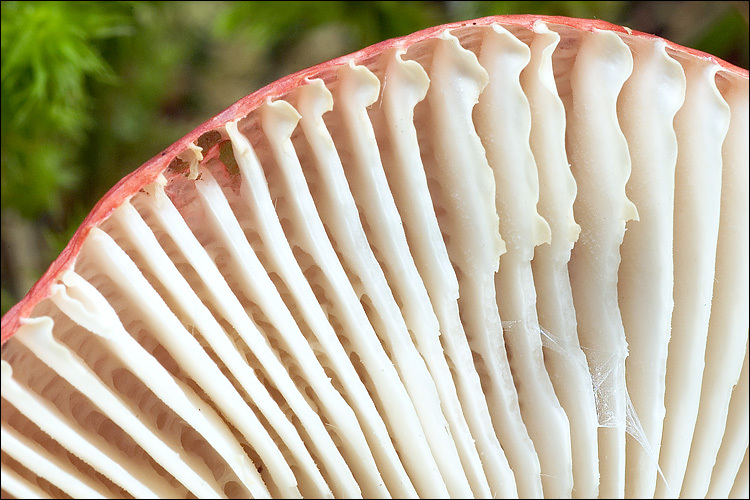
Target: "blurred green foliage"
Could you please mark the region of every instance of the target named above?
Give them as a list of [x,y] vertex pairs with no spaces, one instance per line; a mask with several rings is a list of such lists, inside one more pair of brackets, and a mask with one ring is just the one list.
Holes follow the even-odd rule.
[[128,28],[128,18],[118,14],[116,9],[97,3],[78,3],[50,2],[43,5],[23,2],[3,2],[1,26],[2,144],[2,207],[13,207],[26,217],[37,217],[45,211],[59,210],[63,189],[72,187],[76,178],[72,162],[85,137],[85,131],[91,124],[91,98],[87,83],[89,79],[112,82],[115,74],[96,48],[96,41],[125,33]]
[[5,1],[1,4],[2,148],[2,313],[20,298],[62,249],[93,204],[118,180],[202,122],[253,91],[282,76],[369,45],[435,25],[491,15],[531,13],[600,19],[659,35],[678,43],[707,51],[743,67],[748,68],[748,2],[655,2],[589,1],[493,2],[466,1],[278,2],[25,2]]

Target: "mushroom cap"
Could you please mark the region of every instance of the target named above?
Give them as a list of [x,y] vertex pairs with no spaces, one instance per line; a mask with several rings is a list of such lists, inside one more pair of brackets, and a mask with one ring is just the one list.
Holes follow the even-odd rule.
[[90,228],[105,220],[112,210],[131,197],[144,186],[153,182],[162,174],[169,178],[168,166],[180,153],[206,133],[219,129],[229,121],[245,116],[268,100],[280,98],[309,79],[316,78],[324,79],[335,68],[350,61],[365,65],[371,60],[388,49],[407,47],[435,36],[441,32],[476,26],[486,26],[494,23],[531,29],[539,21],[591,32],[601,30],[652,40],[664,40],[669,51],[710,61],[720,66],[722,74],[730,78],[748,79],[748,71],[707,53],[677,44],[654,35],[627,28],[596,19],[581,19],[558,16],[528,15],[507,15],[503,16],[490,16],[470,21],[457,22],[425,29],[406,36],[387,40],[352,53],[297,72],[273,82],[243,98],[196,128],[142,165],[111,188],[85,219],[66,247],[24,298],[9,310],[2,318],[2,343],[17,330],[20,318],[28,317],[33,306],[47,296],[50,284],[60,272],[70,266]]
[[748,431],[748,72],[708,54],[604,21],[526,15],[490,17],[444,25],[385,41],[283,78],[254,92],[202,124],[117,183],[93,208],[64,250],[24,298],[2,317],[3,492],[79,496],[603,496],[747,496]]

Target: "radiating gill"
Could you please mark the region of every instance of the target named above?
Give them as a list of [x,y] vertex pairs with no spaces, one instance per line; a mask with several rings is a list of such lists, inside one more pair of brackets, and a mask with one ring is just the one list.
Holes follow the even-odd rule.
[[674,306],[666,372],[665,415],[659,461],[666,480],[657,480],[656,496],[677,495],[683,481],[698,413],[705,353],[715,274],[717,242],[719,233],[722,167],[722,147],[730,122],[730,109],[716,87],[715,77],[719,67],[712,62],[703,60],[692,60],[687,64],[683,62],[686,79],[685,103],[676,114],[674,123],[678,144],[675,184],[674,213]]
[[537,208],[549,225],[551,232],[550,243],[536,246],[531,264],[536,293],[536,308],[540,326],[543,330],[544,362],[559,401],[569,419],[571,439],[571,457],[573,465],[573,498],[589,498],[598,496],[599,483],[597,433],[598,422],[592,382],[586,358],[580,347],[567,263],[580,231],[574,217],[573,208],[577,187],[570,168],[565,147],[565,110],[554,80],[553,55],[561,39],[560,35],[549,29],[545,23],[535,23],[530,42],[530,62],[521,73],[520,82],[529,102],[531,116],[530,145],[538,171],[540,193]]
[[[483,463],[484,473],[494,494],[502,496],[516,496],[515,481],[504,453],[497,439],[484,398],[479,396],[481,388],[468,343],[458,315],[458,284],[446,250],[432,203],[423,166],[419,153],[417,131],[414,124],[414,106],[425,97],[430,82],[423,68],[415,61],[403,61],[401,51],[394,49],[387,55],[388,63],[380,79],[385,82],[379,102],[370,109],[384,170],[401,218],[411,254],[420,277],[416,284],[423,284],[428,297],[423,297],[412,316],[429,302],[438,321],[440,337],[435,339],[439,344],[428,349],[420,347],[435,377],[442,377],[438,386],[443,401],[451,401],[451,393],[458,393],[461,407],[454,402],[447,407],[463,413]],[[414,293],[401,292],[401,301],[406,303]],[[474,446],[463,439],[459,446]],[[442,361],[443,357],[440,348],[444,349],[446,361]],[[396,279],[391,271],[389,280]],[[408,273],[398,272],[399,277]]]
[[550,241],[550,225],[538,214],[536,206],[539,198],[537,168],[529,143],[531,124],[530,107],[521,87],[520,74],[530,59],[530,49],[501,26],[484,27],[478,61],[488,73],[489,83],[480,96],[474,114],[475,127],[484,147],[487,161],[495,177],[495,204],[499,219],[499,232],[506,244],[506,252],[500,256],[495,281],[498,310],[503,323],[504,339],[524,422],[539,457],[544,495],[548,497],[570,496],[573,485],[570,428],[568,418],[560,405],[544,365],[536,308],[536,296],[531,265],[536,246]]
[[643,432],[643,436],[628,436],[626,444],[626,497],[647,497],[653,495],[656,482],[663,421],[666,365],[673,305],[673,219],[675,166],[677,158],[677,140],[673,126],[674,116],[684,102],[685,78],[681,65],[668,55],[665,43],[645,43],[641,40],[631,40],[629,45],[633,54],[633,73],[624,84],[617,103],[618,118],[627,142],[631,161],[631,174],[626,186],[627,196],[638,206],[639,221],[628,225],[620,251],[622,258],[618,273],[618,301],[629,351],[625,367],[627,390]]
[[[505,245],[499,233],[499,222],[495,207],[495,190],[494,179],[472,121],[472,110],[487,82],[487,73],[479,64],[474,54],[462,48],[455,37],[445,33],[434,41],[432,64],[427,70],[431,83],[426,100],[416,106],[415,117],[425,171],[442,233],[448,235],[447,248],[452,263],[458,274],[460,314],[483,386],[495,429],[514,473],[519,496],[542,496],[539,461],[520,414],[517,397],[504,348],[501,322],[497,308],[494,280],[499,255],[505,251]],[[463,165],[460,170],[451,165]]]
[[573,249],[569,266],[571,286],[580,342],[588,361],[597,397],[600,484],[599,495],[606,497],[620,497],[624,496],[626,403],[625,364],[627,345],[617,300],[617,273],[620,261],[620,249],[627,221],[637,218],[637,209],[626,196],[625,187],[631,169],[627,143],[619,125],[616,112],[616,101],[623,84],[632,72],[632,56],[627,46],[615,33],[580,33],[575,59],[568,76],[570,93],[561,95],[567,115],[566,147],[572,171],[578,188],[574,209],[576,221],[581,227],[581,233]]
[[[331,101],[330,92],[324,88],[319,87],[300,97],[313,109],[308,123],[306,113],[302,113],[302,125],[314,156],[315,167],[325,189],[313,194],[319,212],[328,225],[334,250],[338,250],[342,257],[340,264],[347,271],[346,280],[355,282],[359,303],[375,300],[385,308],[385,318],[379,319],[373,315],[374,309],[370,308],[370,315],[362,316],[362,306],[355,312],[361,321],[372,325],[367,329],[378,333],[368,342],[379,341],[383,346],[366,352],[381,359],[373,360],[378,364],[386,363],[392,365],[397,362],[392,344],[405,345],[408,338],[402,317],[393,311],[392,298],[379,265],[370,248],[344,173],[342,163],[334,146],[333,134],[321,118],[326,101]],[[420,414],[417,406],[411,400],[413,394],[402,393],[398,396],[408,398],[409,402],[382,395],[380,400],[385,404],[402,404],[403,410],[395,414],[391,412],[391,432],[398,434],[402,450],[411,449],[411,460],[404,464],[420,495],[447,495],[443,479],[439,474],[436,459],[430,450],[424,425],[428,422],[433,422],[441,416]],[[390,370],[386,373],[379,369],[379,377],[398,377],[404,369],[408,373],[419,372],[421,360],[416,360],[417,366],[404,366],[401,359],[398,374]],[[402,391],[409,382],[402,376],[389,382],[389,390]],[[387,320],[397,325],[397,332],[385,331],[379,322]],[[391,361],[382,360],[383,348],[391,355]],[[435,436],[441,442],[444,436]],[[419,377],[424,381],[424,371]],[[409,426],[400,426],[407,421]],[[348,289],[344,292],[351,297]]]

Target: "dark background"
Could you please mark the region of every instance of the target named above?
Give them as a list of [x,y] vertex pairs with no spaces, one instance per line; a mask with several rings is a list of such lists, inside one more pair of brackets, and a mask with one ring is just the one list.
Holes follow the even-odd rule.
[[601,19],[666,38],[674,42],[705,51],[748,69],[748,2],[584,2],[482,2],[470,1],[374,2],[5,2],[1,3],[2,75],[2,234],[2,313],[20,299],[59,253],[95,202],[118,180],[207,119],[253,91],[285,75],[381,41],[435,25],[499,14],[542,14]]

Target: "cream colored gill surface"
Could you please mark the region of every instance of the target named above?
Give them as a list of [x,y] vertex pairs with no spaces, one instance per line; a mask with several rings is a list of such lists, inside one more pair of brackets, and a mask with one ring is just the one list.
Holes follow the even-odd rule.
[[552,59],[560,40],[560,35],[550,30],[545,23],[537,22],[534,27],[530,42],[530,61],[520,74],[520,82],[530,106],[531,124],[529,142],[535,161],[539,179],[539,194],[538,211],[550,225],[550,242],[536,246],[531,264],[536,292],[536,307],[544,350],[544,362],[558,399],[568,418],[570,426],[573,485],[571,495],[575,498],[592,498],[597,496],[599,482],[597,436],[598,420],[591,376],[585,356],[580,347],[567,263],[581,228],[574,220],[573,207],[577,189],[568,161],[565,146],[565,110],[555,84]]
[[[392,439],[417,494],[448,495],[444,482],[438,471],[413,403],[400,376],[366,313],[361,282],[355,275],[351,281],[347,271],[351,265],[346,259],[350,254],[369,251],[367,244],[335,145],[323,119],[323,114],[329,111],[333,104],[332,95],[319,79],[295,92],[296,105],[300,112],[304,138],[299,137],[295,145],[302,149],[311,166],[305,173],[312,187],[310,191],[312,198],[303,198],[304,205],[297,205],[296,210],[304,210],[314,201],[322,223],[312,221],[301,234],[300,242],[311,255],[319,256],[318,264],[328,280],[331,292],[329,296],[335,304],[336,315],[349,332],[346,337],[369,379],[368,389],[385,418]],[[301,168],[287,171],[292,178],[302,176]]]
[[[493,494],[500,496],[512,496],[516,494],[514,477],[493,428],[485,400],[481,396],[481,385],[473,364],[471,352],[458,313],[458,284],[445,247],[432,203],[420,155],[417,134],[414,124],[414,106],[425,97],[430,81],[421,65],[413,61],[403,61],[403,51],[394,48],[387,56],[387,62],[381,80],[387,83],[381,87],[381,99],[370,110],[384,168],[394,200],[397,206],[411,253],[421,276],[439,324],[441,343],[456,383],[444,377],[439,386],[440,392],[457,391],[461,406],[455,408],[463,411],[482,461],[485,476]],[[434,348],[427,363],[441,365]]]
[[[179,483],[104,413],[86,397],[49,368],[45,366],[29,351],[19,345],[13,349],[13,354],[2,361],[8,369],[3,376],[3,420],[56,455],[62,463],[73,463],[81,475],[96,476],[112,490],[111,496],[127,496],[129,491],[141,491],[146,498],[163,497],[183,497],[189,494],[187,489]],[[148,408],[153,402],[142,396],[124,374],[124,369],[115,362],[109,373],[99,367],[112,359],[99,353],[93,364],[98,376],[128,400],[138,400],[138,408]],[[72,344],[77,352],[91,359],[77,348],[77,340],[82,337],[74,333],[78,325],[56,313],[55,329],[57,338],[75,339]],[[157,405],[146,412],[155,416],[156,426],[150,426],[157,434],[171,423],[168,410]],[[60,495],[52,485],[44,485],[45,490],[56,496]],[[33,473],[21,471],[24,478]],[[174,439],[170,445],[178,448]]]
[[431,84],[416,118],[422,134],[420,138],[424,165],[432,198],[451,261],[458,274],[460,314],[498,436],[514,473],[519,496],[541,496],[542,492],[538,457],[521,418],[517,397],[506,355],[501,322],[497,307],[494,279],[499,257],[506,249],[499,232],[499,222],[495,207],[495,182],[472,121],[472,112],[481,92],[488,83],[487,73],[479,64],[475,55],[463,48],[455,37],[444,31],[434,42],[433,55],[428,72]]
[[438,337],[439,326],[420,276],[416,268],[403,232],[403,226],[384,173],[373,128],[366,109],[377,101],[380,85],[378,78],[365,67],[344,66],[338,73],[338,94],[334,89],[334,101],[339,103],[339,109],[334,105],[330,127],[342,160],[352,195],[359,210],[363,228],[373,252],[369,262],[360,262],[372,269],[360,277],[383,326],[380,336],[389,346],[393,360],[417,409],[425,433],[451,496],[487,496],[490,491],[457,397]]
[[[284,396],[285,400],[293,400],[291,407],[306,408],[303,402],[299,402],[302,397],[277,355],[249,316],[208,253],[196,238],[168,197],[164,194],[163,187],[157,184],[148,189],[152,194],[139,200],[147,212],[158,221],[158,228],[169,235],[182,255],[192,266],[206,290],[204,301],[215,309],[217,315],[225,319],[237,334],[235,343],[246,359],[256,358],[258,367],[264,373],[263,384],[270,384]],[[308,455],[303,449],[291,449],[291,446],[299,446],[299,438],[295,434],[301,435],[305,440],[304,428],[288,428],[288,419],[293,418],[287,410],[279,414],[279,401],[265,401],[265,398],[253,401],[294,454]],[[253,381],[253,375],[248,373],[242,377],[237,375],[239,382]],[[253,385],[244,388],[248,393],[254,394]],[[300,418],[305,417],[309,410],[304,410]],[[266,390],[258,387],[259,392]],[[285,404],[282,409],[290,407]]]
[[656,482],[664,410],[665,375],[673,305],[672,289],[673,279],[672,263],[674,188],[677,141],[673,125],[674,116],[684,102],[685,78],[681,65],[667,54],[665,42],[655,43],[633,38],[626,38],[634,58],[632,75],[625,82],[617,102],[618,120],[627,140],[631,161],[631,174],[626,186],[627,197],[638,206],[639,220],[629,223],[620,251],[621,259],[618,275],[618,299],[629,352],[625,366],[627,389],[637,418],[643,430],[643,436],[628,436],[626,443],[626,497],[652,497]]
[[633,64],[630,50],[614,32],[582,32],[569,76],[569,92],[561,93],[567,116],[566,148],[577,187],[577,196],[574,205],[575,219],[581,227],[581,233],[572,251],[569,270],[580,343],[587,357],[594,384],[600,428],[598,434],[600,482],[599,497],[620,497],[624,496],[626,403],[625,366],[627,347],[617,299],[617,273],[620,260],[620,249],[627,220],[637,219],[636,207],[626,198],[625,187],[631,169],[627,143],[619,127],[616,111],[616,101],[623,84],[631,74]]
[[[250,209],[250,213],[256,214],[255,227],[265,244],[266,254],[273,263],[273,270],[280,275],[295,298],[305,320],[322,346],[331,346],[338,343],[335,333],[310,286],[296,261],[275,210],[261,166],[248,139],[237,130],[237,124],[233,122],[226,126],[243,180],[241,190],[243,199]],[[342,401],[342,407],[329,409],[329,417],[341,441],[344,456],[363,489],[362,494],[366,496],[382,495],[387,493],[363,433],[351,408]],[[282,115],[269,115],[268,108],[272,105],[268,104],[261,113],[265,133],[271,140],[288,138],[298,121],[296,116],[289,120]],[[328,463],[329,474],[335,475],[347,470],[346,464]],[[337,479],[336,496],[351,496],[342,480]],[[332,460],[335,456],[327,457],[323,455],[318,459],[324,463]],[[345,362],[349,363],[339,345],[339,351]]]
[[2,490],[17,498],[32,498],[47,499],[52,498],[49,494],[31,480],[25,478],[12,469],[3,467],[0,471],[0,482],[2,485]]
[[750,273],[748,258],[750,223],[748,198],[750,185],[748,165],[750,161],[747,132],[749,127],[748,118],[748,83],[745,79],[741,84],[719,88],[730,109],[729,130],[722,146],[722,175],[719,228],[716,255],[715,274],[705,356],[706,364],[701,385],[700,404],[685,477],[680,493],[684,497],[704,497],[708,488],[712,469],[724,433],[732,387],[737,383],[742,365],[744,345],[747,341],[749,318],[736,304],[749,303]]
[[679,494],[686,469],[698,413],[715,274],[722,177],[722,147],[730,122],[730,108],[716,87],[716,73],[720,67],[709,61],[698,59],[683,63],[687,81],[685,102],[674,118],[678,144],[675,184],[674,225],[674,307],[671,338],[668,349],[665,404],[666,412],[659,463],[666,480],[657,480],[656,497],[669,497]]
[[[276,432],[285,442],[298,467],[303,470],[307,478],[304,491],[309,494],[325,497],[331,495],[331,491],[298,434],[245,361],[220,325],[177,269],[174,263],[159,245],[155,235],[129,202],[115,210],[112,219],[120,233],[126,235],[129,244],[135,247],[146,268],[155,276],[177,305],[178,312],[184,317],[183,321],[193,325],[192,333],[202,336],[213,351],[242,386]],[[235,427],[256,450],[279,490],[295,493],[297,481],[285,458],[252,409],[243,399],[238,390],[224,382],[219,390],[213,393],[206,391],[219,408],[225,419]],[[207,358],[206,363],[215,363]]]
[[[403,387],[384,352],[340,264],[318,214],[291,137],[293,126],[300,120],[300,115],[287,101],[277,101],[264,107],[262,120],[265,129],[274,130],[276,126],[283,127],[284,133],[266,133],[280,174],[274,207],[289,225],[286,236],[293,251],[297,250],[299,265],[306,265],[305,276],[315,291],[315,300],[325,311],[329,321],[340,326],[332,333],[338,336],[322,335],[318,340],[330,359],[330,370],[338,375],[339,381],[357,415],[388,491],[393,496],[416,496],[415,492],[392,442],[384,419],[389,415],[401,414],[404,419],[410,412],[416,417],[410,400],[396,396]],[[299,106],[316,119],[320,118],[313,109],[325,103],[330,106],[330,94],[319,80],[303,87]],[[373,382],[377,387],[372,395],[368,392]],[[374,399],[382,400],[381,409],[376,406]],[[383,413],[382,405],[395,411]],[[396,378],[385,375],[390,370]],[[352,353],[354,361],[348,358]]]
[[750,450],[746,450],[746,452],[735,481],[727,498],[740,499],[748,498],[750,494],[750,472],[748,452]]
[[[474,496],[490,496],[491,492],[459,400],[452,377],[439,340],[440,332],[437,318],[407,242],[403,224],[387,179],[381,157],[382,144],[377,143],[375,132],[376,124],[370,115],[377,115],[382,108],[381,100],[367,106],[369,99],[346,111],[350,132],[339,149],[341,156],[351,158],[350,167],[345,169],[353,196],[359,209],[366,235],[393,295],[395,302],[391,301],[389,307],[398,306],[407,329],[433,380],[441,408],[445,416],[460,459],[461,467],[465,472]],[[381,87],[379,80],[368,76],[355,84],[374,89]],[[382,89],[400,93],[399,80],[392,81]],[[442,469],[456,467],[456,462],[440,464]],[[411,121],[400,125],[414,127]],[[445,453],[436,451],[438,457]],[[415,389],[406,385],[411,392]],[[390,314],[396,317],[394,309]],[[386,74],[383,81],[388,82]],[[458,490],[451,494],[460,494]]]
[[[226,462],[252,495],[267,495],[268,491],[258,473],[222,418],[219,412],[236,411],[245,406],[237,400],[236,393],[229,382],[198,342],[183,325],[161,295],[150,284],[137,266],[113,238],[99,228],[94,228],[85,244],[87,257],[93,261],[101,274],[107,275],[116,285],[119,292],[136,306],[153,337],[190,376],[211,401],[215,402],[220,411],[215,412],[190,389],[180,386],[159,361],[147,352],[123,327],[107,300],[93,286],[78,275],[72,272],[65,275],[65,288],[58,288],[52,299],[59,308],[72,319],[103,339],[110,346],[110,351],[160,399],[206,440]],[[276,446],[251,418],[246,423],[257,435],[261,456],[278,467],[273,469],[280,489],[289,495],[299,495],[294,477]],[[124,205],[117,210],[122,214],[132,213],[131,207]],[[194,366],[202,366],[200,371],[189,370]],[[100,321],[101,316],[108,317],[108,321]]]
[[705,58],[689,57],[658,39],[537,21],[533,26],[460,26],[353,61],[344,59],[196,141],[179,154],[180,162],[120,205],[89,233],[71,268],[60,274],[2,351],[2,496],[27,497],[400,497],[747,497],[750,408],[748,401],[749,173],[747,81]]
[[[80,427],[74,428],[57,409],[47,401],[39,397],[13,379],[13,369],[8,362],[2,359],[2,397],[10,403],[21,413],[55,441],[59,443],[66,449],[135,497],[150,498],[170,495],[170,491],[164,488],[148,469],[134,463],[127,457],[120,454],[113,456],[107,454],[113,452],[103,440],[97,439]],[[138,472],[131,473],[134,468]]]
[[3,425],[0,429],[0,440],[2,451],[18,462],[53,484],[59,485],[64,492],[74,498],[106,498],[108,493],[99,488],[88,476],[79,476],[76,471],[69,469],[58,463],[50,453],[42,447],[26,438],[15,431]]
[[[33,354],[84,395],[119,427],[127,433],[155,460],[196,496],[205,496],[222,497],[221,493],[204,479],[191,465],[196,466],[194,461],[184,461],[172,443],[168,443],[163,436],[159,436],[142,422],[132,410],[98,378],[96,374],[86,365],[67,347],[56,340],[52,333],[54,322],[50,317],[40,317],[25,321],[19,332],[18,341],[35,353]],[[70,279],[68,274],[63,279]]]
[[747,484],[747,470],[748,446],[750,442],[750,386],[748,372],[748,348],[746,344],[744,361],[741,370],[739,379],[732,391],[724,433],[711,473],[710,484],[705,498],[722,498],[729,497],[735,483],[743,480],[744,473],[745,488]]
[[536,207],[539,196],[537,169],[529,144],[531,121],[529,105],[520,84],[520,73],[530,60],[530,48],[502,27],[495,25],[482,29],[483,37],[478,60],[489,76],[489,83],[480,96],[474,114],[475,126],[486,151],[486,156],[495,178],[495,204],[499,219],[500,233],[506,244],[506,252],[500,256],[498,272],[494,275],[499,313],[503,321],[504,339],[524,421],[539,457],[544,496],[549,497],[569,497],[573,486],[570,428],[567,416],[559,403],[544,365],[541,338],[536,309],[536,297],[531,266],[535,246],[550,242],[550,227],[538,213]]
[[[279,292],[260,262],[253,248],[248,241],[218,183],[208,174],[196,186],[202,203],[212,224],[215,235],[229,252],[232,275],[241,278],[240,289],[251,301],[259,306],[278,333],[276,343],[289,354],[289,364],[286,369],[296,367],[300,372],[293,376],[293,382],[304,388],[310,387],[318,402],[312,404],[294,386],[287,383],[279,389],[300,420],[309,437],[309,441],[319,454],[329,454],[328,460],[339,460],[340,452],[333,439],[336,433],[349,429],[345,419],[353,418],[351,409],[332,385],[306,339],[280,296]],[[343,469],[336,471],[339,481],[346,485],[346,491],[359,490],[348,466],[343,462]],[[336,423],[340,418],[344,424],[341,429],[337,429]],[[334,436],[330,435],[323,421],[324,417]],[[304,389],[305,396],[313,397]],[[339,439],[347,439],[346,435],[342,434]]]
[[[323,124],[332,141],[313,146],[318,162],[319,174],[331,188],[328,192],[313,193],[332,240],[350,281],[355,282],[355,290],[373,328],[395,368],[414,405],[424,437],[433,459],[421,463],[405,464],[407,471],[426,478],[425,474],[437,473],[440,480],[418,481],[412,477],[419,494],[449,495],[451,491],[472,494],[463,471],[447,424],[440,408],[436,389],[424,362],[415,348],[379,263],[370,247],[351,191],[345,171],[353,160],[347,138],[346,127],[358,130],[367,118],[365,108],[377,98],[378,88],[377,78],[363,66],[343,65],[338,73],[337,84],[340,88],[333,91],[333,112],[325,116]],[[330,162],[322,163],[322,154],[331,154]],[[316,148],[323,146],[332,148],[335,142],[336,149],[324,151]],[[446,489],[441,493],[443,481]],[[430,469],[434,461],[436,469]],[[369,221],[374,225],[380,221]]]

